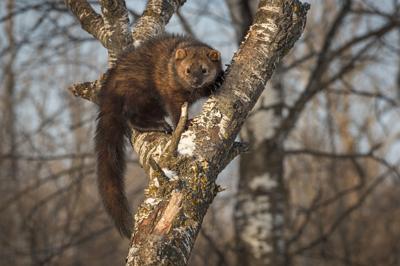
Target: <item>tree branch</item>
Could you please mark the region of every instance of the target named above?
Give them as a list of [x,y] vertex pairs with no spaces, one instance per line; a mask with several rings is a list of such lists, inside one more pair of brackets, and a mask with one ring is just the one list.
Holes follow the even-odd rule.
[[103,17],[104,23],[104,29],[101,34],[107,39],[108,43],[107,47],[109,54],[109,65],[112,66],[115,62],[118,56],[126,49],[132,46],[133,43],[132,36],[129,29],[129,20],[128,11],[124,0],[101,0],[101,9]]
[[328,67],[330,63],[330,60],[327,60],[329,53],[330,48],[332,45],[334,37],[336,36],[345,18],[349,13],[351,9],[352,0],[344,0],[341,8],[336,16],[331,26],[324,37],[324,41],[321,50],[318,55],[316,64],[309,78],[305,89],[293,106],[290,110],[288,115],[281,124],[281,129],[276,131],[279,135],[279,139],[284,139],[290,133],[301,114],[309,99],[311,99],[315,94],[321,90],[322,86],[320,86],[321,80],[324,72]]
[[167,24],[171,17],[178,9],[181,6],[187,1],[185,0],[149,0],[147,4],[146,8],[141,18],[137,21],[136,26],[132,32],[134,41],[134,45],[137,46],[143,41],[153,36],[155,36],[163,32],[166,24]]
[[186,102],[182,105],[181,110],[181,115],[177,126],[172,135],[170,144],[168,147],[167,151],[168,153],[173,155],[174,156],[178,155],[176,154],[179,142],[183,132],[184,132],[188,118],[188,103]]
[[71,11],[78,20],[85,31],[92,35],[101,42],[104,47],[107,47],[107,40],[101,37],[101,33],[104,28],[104,22],[102,16],[96,13],[91,6],[86,0],[78,0],[80,1],[72,0],[65,0],[65,4]]

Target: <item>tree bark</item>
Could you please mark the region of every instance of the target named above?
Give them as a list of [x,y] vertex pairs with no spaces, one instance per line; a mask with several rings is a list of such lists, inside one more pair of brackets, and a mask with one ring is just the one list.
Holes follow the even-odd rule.
[[237,201],[234,214],[237,242],[238,265],[286,265],[284,227],[286,219],[287,195],[285,187],[283,161],[284,157],[283,148],[283,141],[276,137],[275,130],[282,118],[281,109],[283,102],[281,81],[274,79],[272,83],[272,88],[264,92],[262,104],[267,110],[260,111],[246,121],[241,134],[241,139],[251,144],[249,152],[242,154],[240,160],[240,174],[238,188]]

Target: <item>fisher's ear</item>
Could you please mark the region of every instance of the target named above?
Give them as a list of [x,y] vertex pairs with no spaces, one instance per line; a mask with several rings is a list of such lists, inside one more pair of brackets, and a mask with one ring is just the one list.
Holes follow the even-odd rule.
[[211,61],[220,61],[221,57],[221,55],[219,51],[215,50],[211,50],[208,54],[208,58],[209,57]]
[[176,60],[180,60],[184,59],[187,55],[187,53],[185,49],[180,48],[176,50],[175,57]]

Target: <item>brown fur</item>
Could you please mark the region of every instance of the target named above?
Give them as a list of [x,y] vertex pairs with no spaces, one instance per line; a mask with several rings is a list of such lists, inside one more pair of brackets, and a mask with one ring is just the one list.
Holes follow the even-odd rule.
[[171,128],[165,120],[166,115],[170,117],[175,127],[178,123],[181,105],[186,101],[192,103],[198,99],[210,95],[214,86],[213,85],[217,78],[221,76],[222,68],[219,52],[193,38],[167,35],[148,40],[138,48],[127,52],[119,58],[114,68],[110,69],[99,94],[100,111],[99,111],[95,143],[97,158],[97,170],[99,191],[108,214],[112,217],[116,226],[121,234],[130,237],[132,228],[132,219],[124,192],[123,180],[125,169],[124,137],[129,135],[129,128],[127,122],[135,129],[141,131],[157,131],[170,132]]

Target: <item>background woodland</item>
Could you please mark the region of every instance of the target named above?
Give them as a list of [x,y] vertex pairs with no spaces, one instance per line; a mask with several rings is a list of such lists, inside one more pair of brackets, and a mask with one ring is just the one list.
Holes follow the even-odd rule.
[[[216,180],[225,190],[218,194],[208,211],[188,265],[400,265],[400,109],[400,2],[396,0],[336,0],[314,1],[311,5],[304,34],[291,51],[278,66],[259,101],[242,129],[241,139],[250,144],[250,151],[237,158]],[[66,89],[73,83],[95,79],[107,69],[107,55],[104,48],[82,29],[62,0],[6,0],[0,2],[0,185],[0,265],[120,265],[124,264],[129,242],[120,237],[107,217],[97,194],[93,142],[96,105],[75,97]],[[195,36],[220,50],[227,65],[243,38],[254,17],[258,1],[248,0],[187,1],[173,17],[166,28],[168,32],[179,32]],[[130,152],[129,170],[126,176],[127,194],[133,209],[141,202],[147,181],[134,152]],[[143,11],[146,1],[126,1],[131,21],[135,21]],[[97,1],[89,1],[97,11],[101,10]],[[273,182],[260,184],[267,175]]]

